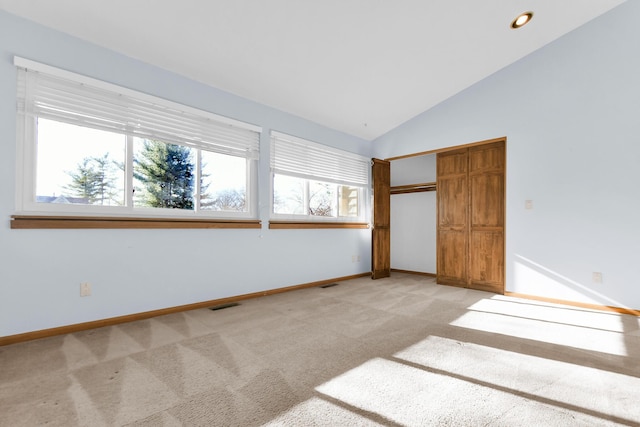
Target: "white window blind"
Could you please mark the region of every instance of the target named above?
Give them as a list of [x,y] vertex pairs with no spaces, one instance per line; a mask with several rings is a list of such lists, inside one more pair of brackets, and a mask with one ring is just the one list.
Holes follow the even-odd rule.
[[274,173],[321,181],[353,186],[364,187],[368,185],[369,179],[370,159],[362,156],[277,132],[271,132],[271,168]]
[[259,153],[259,128],[209,113],[137,92],[16,57],[14,61],[18,68],[18,113],[25,114],[77,125],[175,144],[193,147],[209,151],[257,160]]

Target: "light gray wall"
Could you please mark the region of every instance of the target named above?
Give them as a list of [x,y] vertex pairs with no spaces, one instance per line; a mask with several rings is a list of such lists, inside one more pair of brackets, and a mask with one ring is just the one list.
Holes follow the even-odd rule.
[[[638,223],[640,208],[640,132],[640,29],[635,21],[640,14],[640,2],[627,2],[613,10],[477,84],[374,141],[374,156],[383,158],[457,145],[503,136],[507,136],[506,290],[515,292],[599,304],[640,308],[640,288],[637,284],[640,276],[640,227]],[[603,272],[603,284],[594,283],[591,272]],[[533,210],[525,209],[525,200],[533,200]]]
[[[4,336],[242,294],[356,274],[370,271],[370,230],[268,230],[269,206],[269,154],[268,131],[273,129],[368,156],[370,149],[369,143],[288,114],[252,102],[51,30],[0,11],[0,192],[0,336]],[[16,164],[16,71],[12,63],[14,54],[19,56],[264,127],[261,145],[259,211],[263,226],[261,230],[11,230],[9,218],[14,212]],[[80,282],[91,282],[93,289],[93,296],[79,298]],[[352,255],[360,256],[360,262],[352,262]]]
[[[426,273],[436,273],[436,192],[423,192],[419,193],[396,194],[391,196],[391,268]],[[391,161],[391,186],[436,182],[436,155],[431,155],[420,156]]]

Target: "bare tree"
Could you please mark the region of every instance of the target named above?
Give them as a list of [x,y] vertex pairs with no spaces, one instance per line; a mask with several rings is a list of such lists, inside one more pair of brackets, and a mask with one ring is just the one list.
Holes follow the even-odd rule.
[[218,211],[244,211],[246,207],[246,202],[245,193],[235,189],[227,189],[216,193],[212,201],[206,204],[206,207]]

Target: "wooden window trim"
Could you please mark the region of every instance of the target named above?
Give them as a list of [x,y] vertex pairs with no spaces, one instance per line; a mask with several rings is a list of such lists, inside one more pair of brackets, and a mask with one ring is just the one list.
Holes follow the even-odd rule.
[[269,229],[365,229],[369,228],[369,224],[362,222],[349,222],[309,221],[276,221],[272,220],[269,223]]
[[139,217],[110,217],[76,216],[27,215],[26,215],[12,215],[10,223],[12,229],[192,229],[215,228],[231,228],[254,229],[261,228],[261,220],[212,219],[200,218],[161,218]]

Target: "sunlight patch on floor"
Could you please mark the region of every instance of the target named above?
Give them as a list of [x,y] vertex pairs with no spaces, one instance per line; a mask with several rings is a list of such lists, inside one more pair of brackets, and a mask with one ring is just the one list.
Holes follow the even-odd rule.
[[450,325],[480,331],[505,335],[530,340],[620,356],[628,356],[623,334],[545,321],[521,318],[502,314],[475,312],[468,312],[451,322]]
[[494,421],[501,412],[495,410],[496,405],[504,405],[505,411],[517,403],[515,396],[485,387],[382,358],[374,358],[351,370],[317,387],[316,391],[368,412],[377,414],[393,422],[403,425],[445,425],[454,421],[460,425],[476,425]]
[[[378,416],[385,420],[402,425],[446,425],[454,422],[459,425],[482,425],[516,419],[518,411],[526,410],[535,411],[532,419],[551,419],[582,424],[595,425],[605,420],[616,420],[623,423],[639,418],[640,411],[627,397],[640,387],[640,377],[580,365],[578,361],[565,361],[500,349],[487,345],[474,344],[440,336],[431,336],[398,352],[389,358],[374,358],[316,387],[316,391],[335,401],[343,402],[348,407]],[[604,399],[594,391],[604,387],[612,395],[612,399]]]
[[[396,353],[393,357],[424,368],[435,373],[443,373],[455,378],[513,393],[547,405],[555,405],[562,410],[570,409],[575,412],[618,416],[622,420],[630,420],[640,416],[640,408],[628,398],[640,390],[640,380],[637,376],[581,365],[590,359],[565,356],[566,360],[562,360],[496,348],[489,339],[486,346],[441,336],[432,335]],[[611,395],[611,399],[606,399],[596,390],[604,390]],[[558,357],[558,352],[553,352],[552,357]]]
[[471,311],[498,314],[541,321],[602,330],[613,332],[625,332],[625,328],[621,323],[619,314],[604,312],[601,313],[578,308],[574,309],[568,309],[565,307],[557,307],[547,304],[534,304],[521,300],[503,299],[493,297],[490,299],[484,299],[477,302],[467,308]]

